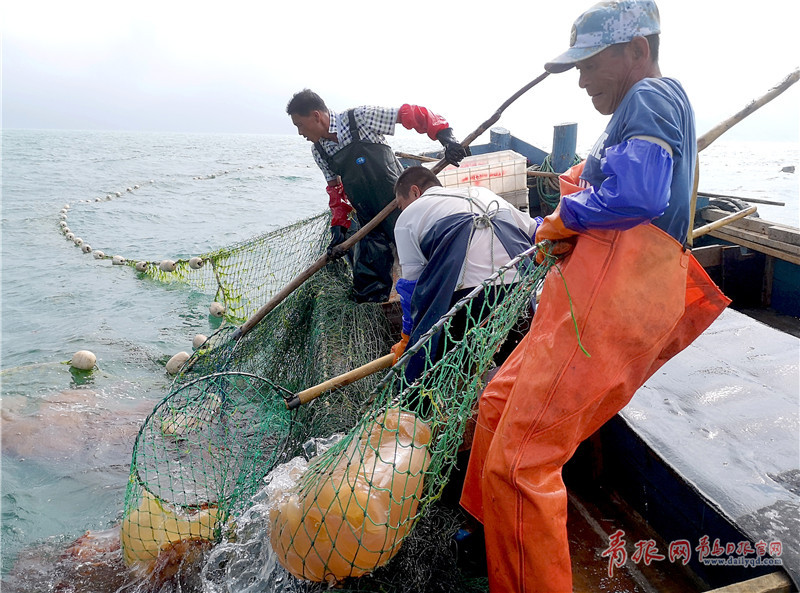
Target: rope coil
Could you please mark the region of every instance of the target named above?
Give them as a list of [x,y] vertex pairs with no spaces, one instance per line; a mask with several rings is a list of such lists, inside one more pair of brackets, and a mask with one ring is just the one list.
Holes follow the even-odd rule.
[[[557,177],[542,177],[536,176],[536,186],[541,201],[549,207],[551,211],[554,211],[560,200],[559,182]],[[552,164],[552,155],[547,155],[538,170],[550,173],[555,173]],[[573,158],[572,165],[579,164],[582,160],[576,153]]]

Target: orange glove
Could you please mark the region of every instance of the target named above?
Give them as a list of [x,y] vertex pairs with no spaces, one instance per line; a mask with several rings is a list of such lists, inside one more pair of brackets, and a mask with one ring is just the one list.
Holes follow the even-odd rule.
[[391,351],[394,355],[393,365],[397,363],[402,356],[409,342],[410,336],[406,334],[401,332],[401,339],[398,343],[391,347]]
[[536,263],[541,264],[547,253],[554,256],[562,256],[568,253],[573,249],[575,240],[574,239],[579,233],[567,228],[563,223],[560,216],[560,202],[554,212],[543,219],[543,221],[536,230],[535,237],[535,244],[547,240],[553,242],[549,250],[539,249],[536,256]]

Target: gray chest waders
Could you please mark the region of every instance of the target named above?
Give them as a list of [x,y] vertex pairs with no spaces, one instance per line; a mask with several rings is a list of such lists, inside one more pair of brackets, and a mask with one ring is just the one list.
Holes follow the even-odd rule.
[[[354,224],[349,232],[354,233],[359,225],[364,225],[382,210],[394,197],[393,193],[394,183],[402,171],[402,167],[396,158],[390,146],[361,140],[353,111],[349,110],[348,115],[353,141],[333,155],[329,155],[320,144],[316,144],[317,151],[326,161],[333,172],[340,176],[347,196],[356,211],[358,225]],[[389,297],[393,283],[392,270],[394,259],[392,247],[394,243],[394,227],[399,214],[398,209],[353,247],[353,273],[354,297],[357,302],[385,302]]]

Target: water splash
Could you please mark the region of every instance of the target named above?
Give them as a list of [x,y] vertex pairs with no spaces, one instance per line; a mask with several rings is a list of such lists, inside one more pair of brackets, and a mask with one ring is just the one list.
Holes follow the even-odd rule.
[[279,564],[270,544],[269,531],[269,513],[280,501],[280,493],[289,492],[308,468],[308,459],[322,453],[341,439],[342,435],[337,434],[327,438],[310,439],[303,447],[306,457],[296,457],[274,469],[264,480],[265,486],[253,497],[251,506],[234,524],[223,539],[210,553],[202,569],[203,593],[306,593],[320,588],[319,584],[312,584],[297,580]]

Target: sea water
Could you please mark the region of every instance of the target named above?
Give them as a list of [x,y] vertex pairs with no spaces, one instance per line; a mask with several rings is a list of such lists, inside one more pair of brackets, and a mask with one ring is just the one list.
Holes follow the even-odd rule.
[[[139,276],[132,268],[93,258],[65,238],[59,226],[63,210],[70,230],[95,250],[132,259],[186,258],[223,247],[324,211],[328,204],[323,179],[310,154],[310,145],[298,136],[182,134],[3,130],[2,140],[2,572],[19,586],[26,574],[47,569],[69,543],[87,530],[104,530],[120,522],[134,437],[144,418],[170,388],[163,364],[176,352],[189,349],[195,333],[211,334],[220,322],[207,312],[213,296],[179,285],[166,285]],[[701,191],[786,202],[785,206],[757,205],[762,218],[798,226],[798,173],[781,172],[784,167],[800,165],[798,144],[725,142],[722,138],[701,154]],[[422,136],[399,134],[390,140],[395,149],[415,153],[439,147]],[[92,373],[74,371],[66,363],[76,351],[86,349],[97,354],[98,366]]]

